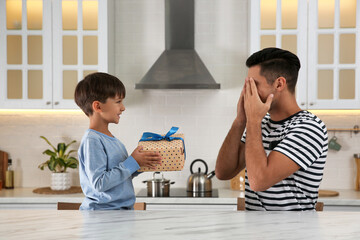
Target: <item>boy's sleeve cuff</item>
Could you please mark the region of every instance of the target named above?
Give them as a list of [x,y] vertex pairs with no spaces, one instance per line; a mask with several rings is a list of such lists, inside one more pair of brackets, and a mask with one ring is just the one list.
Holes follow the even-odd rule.
[[128,169],[131,173],[132,174],[137,171],[137,170],[141,168],[140,167],[136,160],[131,156],[129,156],[123,163],[124,167]]

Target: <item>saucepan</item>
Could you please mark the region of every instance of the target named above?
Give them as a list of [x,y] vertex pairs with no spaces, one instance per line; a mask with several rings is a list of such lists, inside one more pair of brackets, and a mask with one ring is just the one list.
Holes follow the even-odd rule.
[[163,176],[160,178],[156,178],[155,175],[161,173],[159,172],[154,172],[153,174],[153,178],[149,180],[143,181],[143,183],[147,183],[147,196],[150,197],[169,197],[170,189],[170,185],[176,183],[174,182],[170,182],[170,180],[164,178],[163,174],[161,174]]

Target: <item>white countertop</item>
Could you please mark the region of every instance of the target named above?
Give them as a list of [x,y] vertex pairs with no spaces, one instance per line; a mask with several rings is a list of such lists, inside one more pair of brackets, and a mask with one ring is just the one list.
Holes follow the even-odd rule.
[[185,211],[83,211],[31,210],[0,210],[0,238],[9,240],[15,239],[142,239],[158,240],[163,239],[208,239],[267,239],[271,240],[292,239],[358,239],[360,235],[360,214],[353,212],[285,212],[209,211],[194,211],[190,213]]
[[[82,202],[83,198],[83,193],[58,195],[42,194],[37,194],[32,192],[33,188],[16,188],[11,190],[5,189],[0,190],[0,204],[9,204],[20,203],[18,204],[46,203],[69,202]],[[153,198],[149,197],[137,198],[137,201],[141,202],[145,202],[149,204],[226,204],[236,205],[237,201],[237,197],[244,197],[244,192],[240,191],[235,191],[228,189],[218,189],[219,193],[219,198]],[[323,201],[325,205],[356,206],[360,206],[360,192],[352,190],[337,190],[340,194],[336,197],[319,198],[319,201]],[[135,191],[137,194],[140,189],[136,189]]]

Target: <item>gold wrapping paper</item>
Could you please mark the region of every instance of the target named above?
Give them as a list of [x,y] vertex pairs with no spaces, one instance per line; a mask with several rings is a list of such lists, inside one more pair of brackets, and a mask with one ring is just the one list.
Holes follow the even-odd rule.
[[[143,147],[143,151],[151,151],[160,153],[163,159],[161,165],[157,165],[155,170],[147,167],[142,167],[137,171],[141,172],[162,171],[181,171],[184,166],[185,158],[183,142],[182,140],[174,140],[170,141],[164,140],[158,141],[140,141],[138,145]],[[177,133],[179,134],[173,134],[172,137],[180,137],[184,139],[184,134]]]

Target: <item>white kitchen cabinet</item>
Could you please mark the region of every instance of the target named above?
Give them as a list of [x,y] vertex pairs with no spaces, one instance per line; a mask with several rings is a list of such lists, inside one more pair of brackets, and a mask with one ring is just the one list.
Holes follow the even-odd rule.
[[[192,211],[196,210],[203,211],[236,211],[238,205],[234,204],[174,204],[170,203],[166,204],[162,203],[161,204],[151,203],[147,203],[146,208],[148,210],[179,210]],[[32,202],[28,202],[24,201],[16,203],[0,203],[0,209],[57,209],[57,202],[38,203]]]
[[147,203],[146,208],[148,210],[174,210],[195,211],[236,211],[237,209],[237,205],[235,204],[161,204]]
[[0,203],[0,209],[49,209],[56,210],[57,208],[57,203]]
[[102,0],[0,0],[0,53],[0,101],[0,109],[52,109],[65,109],[78,108],[74,102],[73,97],[76,84],[86,75],[92,72],[99,71],[108,72],[108,1]]
[[348,212],[360,212],[360,206],[344,205],[325,205],[323,211],[340,211],[345,212],[343,211]]
[[277,47],[286,49],[298,55],[302,65],[299,74],[296,92],[296,97],[300,107],[306,109],[358,109],[360,105],[360,64],[359,59],[360,39],[358,35],[360,26],[360,0],[314,0],[310,1],[304,0],[253,0],[250,4],[251,9],[250,48],[251,53],[267,47]]

